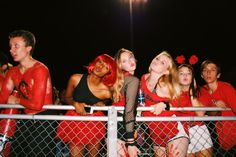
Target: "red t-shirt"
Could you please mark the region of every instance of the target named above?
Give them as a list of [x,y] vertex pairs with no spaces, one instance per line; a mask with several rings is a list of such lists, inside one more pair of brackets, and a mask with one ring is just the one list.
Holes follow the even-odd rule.
[[23,74],[21,72],[18,65],[10,69],[7,74],[5,79],[2,85],[2,89],[0,93],[0,103],[5,104],[7,103],[8,98],[11,94],[12,90],[9,90],[7,86],[9,81],[12,80],[14,84],[15,89],[19,91],[20,95],[20,104],[24,106],[25,108],[24,112],[28,114],[35,114],[40,112],[44,110],[42,109],[43,105],[48,104],[48,105],[52,104],[52,87],[50,74],[48,69],[45,65],[40,62],[37,62]]
[[[216,90],[211,94],[208,91],[209,87],[206,85],[200,90],[205,93],[210,99],[212,102],[210,106],[215,106],[213,102],[219,100],[221,100],[225,102],[227,108],[231,108],[232,111],[223,111],[221,112],[221,116],[235,116],[236,114],[236,93],[234,87],[230,84],[226,82],[218,81],[218,85]],[[232,147],[236,145],[236,121],[217,121],[216,124],[216,129],[221,147],[226,150],[231,149]]]

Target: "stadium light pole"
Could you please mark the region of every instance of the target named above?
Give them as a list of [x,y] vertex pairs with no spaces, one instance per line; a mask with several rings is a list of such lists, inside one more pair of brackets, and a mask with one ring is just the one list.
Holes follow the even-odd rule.
[[[130,45],[132,52],[134,49],[134,32],[133,17],[133,5],[135,5],[144,4],[148,2],[148,0],[128,0],[129,2],[129,8],[130,24]],[[126,1],[127,3],[127,0]]]
[[134,48],[134,44],[133,29],[133,0],[129,0],[129,7],[130,21],[130,43],[131,49],[133,52]]

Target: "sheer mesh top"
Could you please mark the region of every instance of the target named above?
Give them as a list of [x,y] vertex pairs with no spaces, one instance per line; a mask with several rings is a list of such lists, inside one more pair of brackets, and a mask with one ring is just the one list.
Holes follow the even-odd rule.
[[127,139],[132,138],[134,138],[134,130],[136,113],[137,103],[137,97],[139,86],[139,80],[137,77],[133,76],[125,76],[124,81],[124,85],[122,91],[122,95],[126,96],[125,97],[125,108],[124,117],[124,122],[126,133],[126,137]]

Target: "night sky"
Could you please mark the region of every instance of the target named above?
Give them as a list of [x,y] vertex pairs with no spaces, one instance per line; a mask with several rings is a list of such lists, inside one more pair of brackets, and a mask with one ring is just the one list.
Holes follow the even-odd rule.
[[15,29],[23,29],[28,30],[34,33],[37,41],[35,51],[33,57],[47,65],[51,73],[53,85],[60,89],[65,88],[70,75],[74,73],[86,73],[85,66],[99,54],[106,53],[112,56],[117,52],[117,50],[123,47],[134,51],[138,64],[136,74],[139,77],[146,72],[151,61],[157,54],[163,50],[167,50],[174,58],[179,55],[183,55],[187,58],[194,54],[198,56],[200,61],[195,66],[198,84],[204,83],[200,77],[199,68],[201,62],[206,59],[211,58],[218,60],[221,64],[222,70],[222,80],[229,82],[236,87],[236,60],[234,56],[235,50],[236,27],[235,22],[236,16],[236,7],[233,3],[233,0],[147,0],[147,3],[132,4],[132,11],[131,13],[129,3],[124,0],[70,0],[61,2],[57,1],[53,2],[49,0],[46,2],[39,0],[33,0],[29,1],[19,0],[19,1],[0,1],[0,49],[9,55],[8,34]]

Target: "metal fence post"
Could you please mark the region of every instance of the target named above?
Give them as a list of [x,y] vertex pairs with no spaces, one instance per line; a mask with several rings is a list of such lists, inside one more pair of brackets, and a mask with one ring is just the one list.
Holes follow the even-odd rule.
[[107,150],[108,152],[107,153],[108,157],[117,157],[117,112],[115,108],[115,107],[112,106],[108,108],[108,134],[107,139],[108,137],[107,142],[108,140]]

